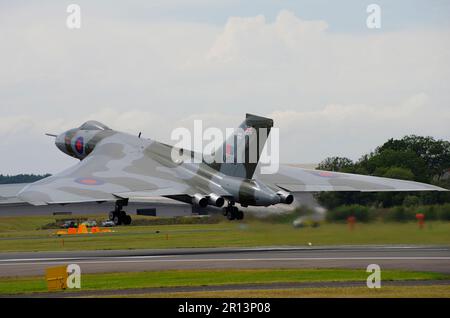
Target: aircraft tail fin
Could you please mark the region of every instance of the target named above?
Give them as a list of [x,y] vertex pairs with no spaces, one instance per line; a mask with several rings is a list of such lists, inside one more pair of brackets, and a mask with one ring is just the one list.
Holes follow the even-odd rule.
[[236,130],[231,134],[220,148],[216,150],[216,154],[222,154],[222,162],[215,162],[208,165],[214,169],[230,176],[240,177],[250,179],[252,178],[259,161],[262,151],[269,135],[270,131],[273,126],[273,121],[272,119],[250,114],[246,114],[246,118]]

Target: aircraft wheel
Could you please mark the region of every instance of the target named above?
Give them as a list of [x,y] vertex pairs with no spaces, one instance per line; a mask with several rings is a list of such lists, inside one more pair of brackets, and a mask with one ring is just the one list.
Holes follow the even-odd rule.
[[115,215],[113,219],[114,224],[117,225],[121,225],[122,223],[122,218],[117,215]]
[[234,211],[232,210],[228,212],[227,215],[226,214],[228,220],[230,220],[230,221],[235,219],[235,213],[233,213]]
[[225,216],[229,215],[228,214],[228,209],[227,208],[223,208],[222,214]]
[[113,221],[114,220],[115,212],[116,211],[112,211],[110,212],[109,213],[109,220]]
[[242,211],[238,211],[237,214],[237,219],[239,220],[243,220],[244,218],[244,213]]
[[125,217],[123,219],[123,224],[126,225],[130,225],[132,220],[130,215],[125,215]]

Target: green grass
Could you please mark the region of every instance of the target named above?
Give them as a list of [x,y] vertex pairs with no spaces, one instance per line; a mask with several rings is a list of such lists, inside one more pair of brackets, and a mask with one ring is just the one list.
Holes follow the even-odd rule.
[[114,228],[115,233],[55,237],[56,230],[35,230],[41,226],[55,220],[50,217],[0,217],[0,252],[17,251],[53,251],[76,250],[113,249],[176,248],[201,247],[240,247],[263,246],[304,246],[311,242],[313,246],[320,245],[357,244],[425,244],[450,245],[450,222],[427,222],[425,228],[420,230],[415,222],[407,223],[379,223],[357,224],[354,230],[350,231],[346,224],[338,224],[326,223],[317,228],[308,227],[297,229],[288,224],[273,224],[255,221],[243,222],[229,222],[225,221],[217,224],[197,224],[120,227]]
[[450,286],[432,285],[430,286],[389,286],[378,289],[370,289],[363,287],[322,288],[281,289],[269,290],[235,290],[204,292],[186,292],[164,293],[157,293],[133,295],[115,295],[112,297],[130,297],[137,298],[141,297],[150,298],[220,298],[310,298],[425,298],[450,298]]
[[18,217],[2,216],[0,219],[0,233],[3,234],[13,232],[22,232],[33,231],[44,225],[55,221],[55,218],[50,216],[28,216]]
[[[368,275],[364,270],[348,269],[241,269],[237,270],[174,270],[145,272],[123,273],[85,274],[81,277],[82,290],[97,290],[120,289],[154,287],[187,286],[199,286],[233,284],[260,283],[293,282],[338,281],[365,281]],[[46,283],[44,277],[23,277],[13,278],[0,278],[0,294],[7,294],[37,292],[46,292]],[[449,279],[450,275],[428,272],[419,272],[392,270],[382,270],[382,281],[403,280],[426,280]]]

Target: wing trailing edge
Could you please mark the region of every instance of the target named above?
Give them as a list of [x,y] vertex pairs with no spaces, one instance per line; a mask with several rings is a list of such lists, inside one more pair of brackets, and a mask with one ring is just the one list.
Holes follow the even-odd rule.
[[281,165],[277,174],[259,174],[257,178],[265,183],[269,185],[278,187],[291,192],[320,192],[324,191],[331,192],[344,191],[367,192],[398,192],[421,191],[450,191],[437,186],[413,181],[363,175],[306,169],[284,165]]

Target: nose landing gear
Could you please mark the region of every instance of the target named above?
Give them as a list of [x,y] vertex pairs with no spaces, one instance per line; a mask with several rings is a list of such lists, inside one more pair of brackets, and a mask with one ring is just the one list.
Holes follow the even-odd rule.
[[127,225],[131,224],[132,218],[131,220],[131,216],[126,214],[126,212],[122,210],[123,206],[125,206],[129,203],[126,201],[117,201],[115,206],[115,210],[110,212],[109,215],[109,219],[115,223],[115,225],[120,225],[122,224]]

